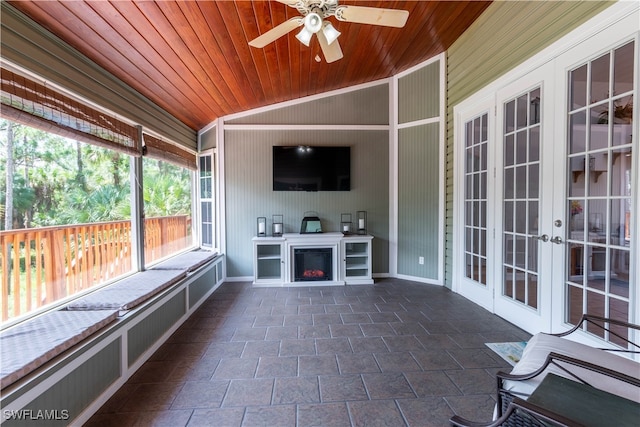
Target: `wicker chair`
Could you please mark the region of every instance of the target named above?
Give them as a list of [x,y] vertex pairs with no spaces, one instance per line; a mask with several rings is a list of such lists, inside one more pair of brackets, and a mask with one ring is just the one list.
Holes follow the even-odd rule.
[[[626,394],[635,397],[635,402],[640,394],[640,364],[629,359],[616,358],[614,365],[630,372],[624,372],[594,363],[593,359],[589,361],[558,352],[550,351],[540,366],[529,373],[497,373],[497,406],[495,419],[488,423],[473,422],[456,415],[450,419],[451,425],[460,427],[527,426],[576,426],[575,422],[527,401],[530,394],[550,371],[578,382],[592,386],[597,384],[597,388],[601,388],[604,381],[609,388],[604,390],[618,395],[618,389],[623,388]],[[554,337],[564,337],[580,329],[587,324],[608,332],[608,334],[627,344],[627,348],[612,348],[590,349],[590,351],[621,352],[631,354],[640,354],[640,345],[631,341],[610,327],[614,326],[640,330],[640,326],[621,321],[590,315],[584,315],[579,323],[571,330],[558,334],[542,334],[543,338]],[[519,384],[526,384],[525,391],[517,391]],[[533,386],[526,383],[533,382]]]

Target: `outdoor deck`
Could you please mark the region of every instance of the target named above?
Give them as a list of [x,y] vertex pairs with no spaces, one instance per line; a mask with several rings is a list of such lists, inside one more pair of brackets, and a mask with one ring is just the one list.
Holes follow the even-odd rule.
[[[16,317],[74,294],[108,282],[130,272],[132,268],[131,221],[114,221],[108,222],[0,231],[0,305],[1,321]],[[145,263],[149,264],[188,247],[190,243],[190,216],[180,216],[145,218]]]

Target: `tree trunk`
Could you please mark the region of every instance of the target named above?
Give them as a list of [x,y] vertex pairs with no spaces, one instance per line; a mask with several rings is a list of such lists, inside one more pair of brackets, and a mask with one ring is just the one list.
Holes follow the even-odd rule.
[[[32,158],[31,156],[27,155],[24,162],[24,170],[25,188],[31,188],[30,179],[30,169]],[[24,228],[31,228],[31,223],[32,221],[34,208],[33,204],[28,208],[27,208],[25,212],[24,223]],[[24,147],[27,147],[27,139],[26,134],[23,138]]]
[[4,230],[13,230],[13,186],[14,164],[13,152],[14,138],[14,124],[8,121],[6,132],[7,139],[6,148],[7,151],[6,156],[7,161],[6,164],[6,188],[5,211],[5,223]]
[[79,141],[76,141],[77,167],[77,171],[76,180],[80,185],[80,186],[85,193],[87,192],[86,179],[84,172],[84,167],[82,153],[81,149],[81,145]]
[[116,188],[120,189],[120,153],[116,151],[113,151],[113,153],[111,157],[112,164],[113,178],[113,183]]

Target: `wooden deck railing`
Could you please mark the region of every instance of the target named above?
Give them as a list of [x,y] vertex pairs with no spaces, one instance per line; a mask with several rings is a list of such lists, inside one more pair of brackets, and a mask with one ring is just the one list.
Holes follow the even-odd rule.
[[[79,292],[104,283],[131,271],[131,221],[114,221],[98,223],[0,231],[0,315],[2,322]],[[147,218],[145,222],[145,263],[148,264],[190,246],[190,216],[178,216]]]

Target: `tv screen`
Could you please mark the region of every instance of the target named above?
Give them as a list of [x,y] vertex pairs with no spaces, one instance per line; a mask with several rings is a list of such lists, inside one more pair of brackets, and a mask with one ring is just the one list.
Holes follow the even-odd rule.
[[350,147],[346,146],[339,147],[333,146],[310,146],[302,145],[298,146],[273,146],[273,191],[350,191]]

